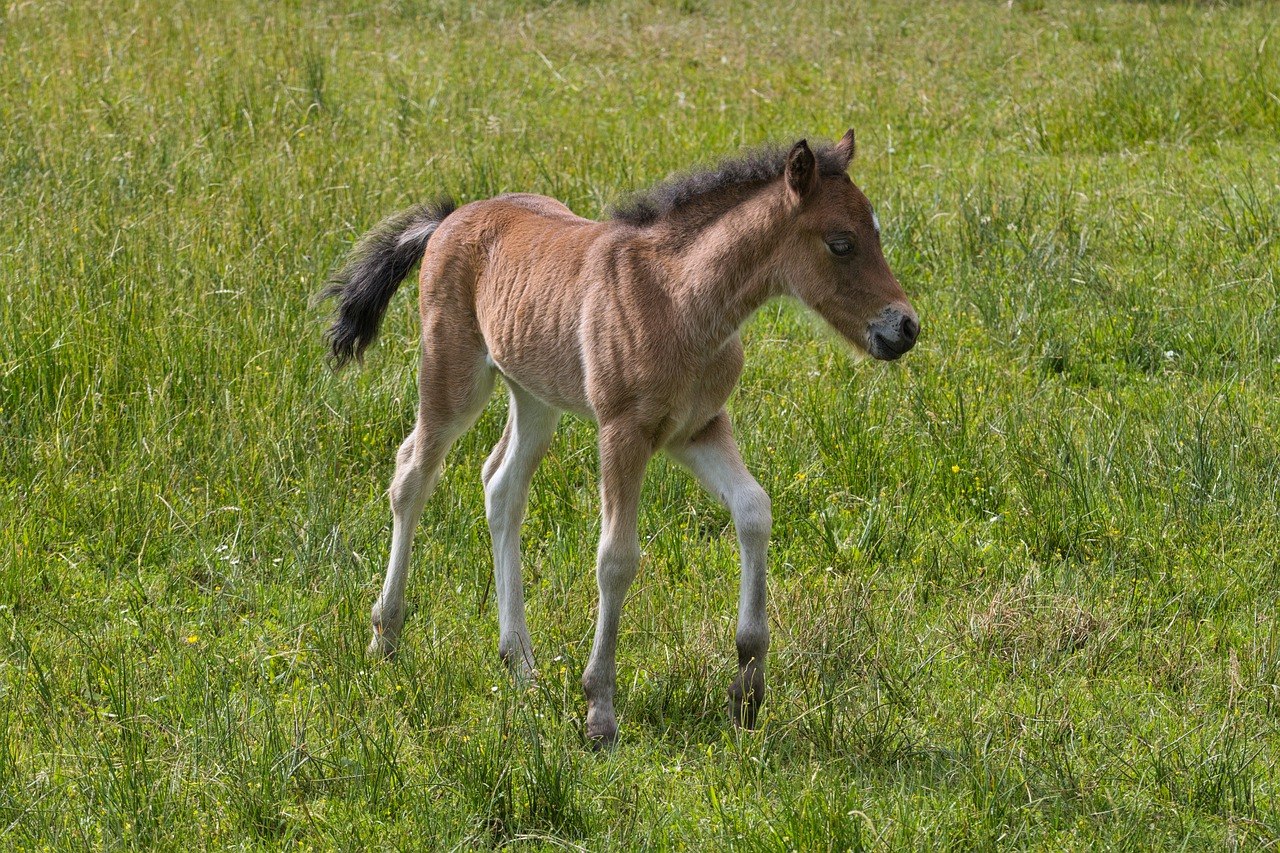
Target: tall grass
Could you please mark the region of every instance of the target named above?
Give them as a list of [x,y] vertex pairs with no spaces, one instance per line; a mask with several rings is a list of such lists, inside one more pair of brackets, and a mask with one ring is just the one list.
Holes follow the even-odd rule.
[[[822,4],[438,2],[110,3],[13,3],[0,15],[0,661],[0,846],[17,849],[440,848],[517,845],[551,849],[739,849],[1267,847],[1278,837],[1277,682],[1280,306],[1280,82],[1269,4],[882,3],[852,11]],[[888,256],[924,320],[919,347],[893,367],[857,360],[790,303],[771,304],[744,330],[749,362],[731,408],[746,460],[773,497],[770,694],[761,731],[737,732],[727,723],[737,559],[729,517],[669,462],[651,465],[641,517],[645,559],[623,623],[619,707],[624,739],[609,755],[583,749],[578,681],[592,635],[597,500],[593,426],[567,420],[533,485],[524,566],[541,681],[522,691],[499,666],[479,468],[503,425],[501,398],[458,445],[418,536],[403,656],[391,666],[367,662],[362,651],[390,534],[384,487],[415,406],[416,323],[412,296],[398,297],[365,368],[336,377],[323,366],[322,313],[306,303],[355,237],[386,214],[446,191],[466,201],[514,189],[552,194],[591,217],[629,190],[759,141],[838,135],[852,123],[860,137],[854,176],[879,209]]]

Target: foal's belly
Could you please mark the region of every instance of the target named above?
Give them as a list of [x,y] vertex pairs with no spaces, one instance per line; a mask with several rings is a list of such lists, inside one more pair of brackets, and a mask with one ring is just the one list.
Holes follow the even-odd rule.
[[477,282],[475,311],[491,363],[510,381],[555,408],[590,417],[591,413],[585,388],[581,341],[578,333],[582,307],[582,270],[584,250],[602,226],[573,216],[561,203],[540,197],[516,195],[488,202],[494,208],[498,235],[488,250],[487,262]]
[[594,419],[594,415],[582,389],[580,369],[575,371],[566,365],[566,369],[557,373],[553,364],[551,372],[541,368],[547,365],[530,365],[528,358],[503,359],[490,353],[489,360],[508,382],[531,394],[548,405],[562,411],[567,411],[586,418]]
[[504,378],[551,406],[597,422],[622,416],[649,431],[657,447],[682,445],[704,428],[724,407],[742,370],[742,349],[736,337],[704,363],[691,371],[669,373],[662,381],[649,376],[648,381],[624,369],[610,373],[607,390],[602,390],[597,382],[593,393],[588,392],[580,341],[556,341],[559,336],[549,331],[543,341],[561,345],[539,347],[529,340],[527,348],[511,348],[496,340],[488,359]]
[[541,310],[530,306],[507,305],[481,316],[482,332],[488,352],[488,359],[506,379],[556,409],[590,417],[591,411],[586,392],[579,343],[571,320],[544,305]]

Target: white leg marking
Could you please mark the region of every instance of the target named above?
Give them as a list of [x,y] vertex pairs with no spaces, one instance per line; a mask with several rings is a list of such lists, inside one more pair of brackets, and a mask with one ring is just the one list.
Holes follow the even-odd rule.
[[729,509],[738,536],[742,569],[738,610],[736,645],[739,658],[739,677],[731,690],[736,720],[745,725],[752,726],[764,691],[764,664],[769,642],[766,596],[767,552],[772,523],[770,498],[743,464],[726,415],[722,413],[697,441],[671,451],[674,458],[689,469],[708,491]]
[[390,656],[396,650],[404,620],[404,596],[414,533],[427,499],[439,481],[444,456],[451,442],[430,442],[431,446],[422,446],[428,443],[424,430],[415,424],[414,431],[405,439],[398,451],[396,470],[389,492],[393,516],[393,528],[390,558],[381,593],[372,610],[374,636],[368,651],[375,656]]
[[518,674],[531,675],[535,663],[526,620],[520,560],[521,531],[532,475],[548,449],[561,413],[513,385],[510,389],[510,408],[508,426],[494,456],[486,466],[485,490],[486,512],[492,536],[496,593],[499,623],[499,654]]
[[404,597],[415,529],[427,500],[439,482],[445,457],[452,444],[474,423],[492,390],[494,376],[492,370],[482,369],[474,375],[474,384],[464,409],[444,416],[420,407],[418,420],[413,430],[398,449],[396,469],[389,492],[393,516],[393,527],[391,552],[381,593],[372,609],[373,638],[368,650],[372,656],[387,657],[396,652],[404,620]]

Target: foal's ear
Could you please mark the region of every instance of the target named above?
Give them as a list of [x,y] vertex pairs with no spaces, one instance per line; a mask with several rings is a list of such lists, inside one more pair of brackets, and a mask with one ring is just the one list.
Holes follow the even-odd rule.
[[785,170],[787,187],[797,200],[803,200],[817,187],[818,173],[815,157],[806,140],[802,139],[795,144],[788,154]]
[[854,130],[851,127],[836,144],[834,149],[836,154],[843,163],[843,168],[847,169],[854,157],[856,152],[856,146]]

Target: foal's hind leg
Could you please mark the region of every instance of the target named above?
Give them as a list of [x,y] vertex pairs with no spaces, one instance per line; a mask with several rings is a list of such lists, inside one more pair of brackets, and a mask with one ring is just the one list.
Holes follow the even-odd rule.
[[456,338],[443,346],[433,346],[430,336],[424,335],[424,347],[419,380],[419,415],[413,430],[399,448],[396,470],[389,491],[393,517],[392,545],[388,567],[381,593],[372,609],[373,638],[369,648],[370,655],[385,657],[392,655],[398,646],[404,619],[404,595],[414,532],[426,502],[439,480],[445,456],[451,446],[475,421],[492,391],[494,379],[493,369],[485,364],[481,346],[459,346]]
[[764,663],[770,641],[766,609],[766,557],[771,527],[771,501],[743,464],[726,413],[722,412],[687,445],[669,450],[675,459],[690,469],[707,490],[729,509],[738,536],[742,568],[736,637],[739,671],[730,688],[730,706],[736,724],[752,729],[765,692]]
[[486,512],[492,536],[496,593],[499,619],[499,655],[517,674],[526,677],[532,674],[534,661],[531,643],[526,623],[520,561],[520,529],[524,516],[532,476],[550,444],[560,416],[559,412],[513,384],[510,383],[510,407],[509,418],[502,438],[485,464],[483,474],[486,502]]

